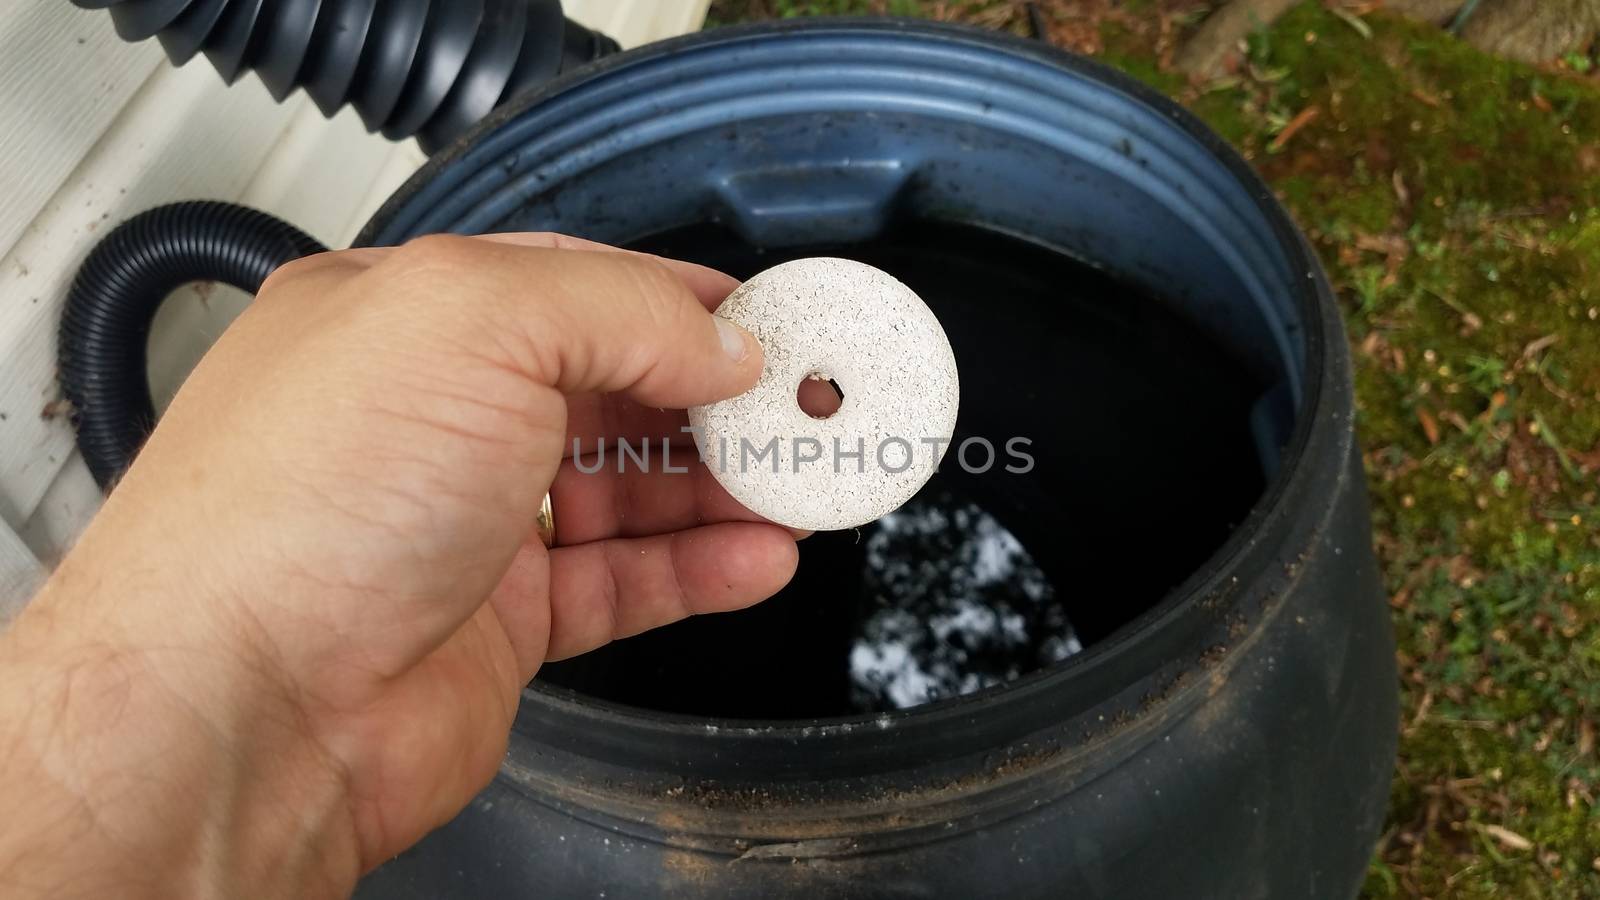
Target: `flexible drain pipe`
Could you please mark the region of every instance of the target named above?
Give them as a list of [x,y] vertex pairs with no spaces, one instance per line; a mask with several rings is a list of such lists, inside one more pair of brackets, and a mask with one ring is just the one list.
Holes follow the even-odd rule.
[[111,231],[90,253],[70,289],[58,335],[59,376],[64,395],[72,406],[79,448],[91,473],[103,489],[109,489],[127,467],[157,422],[147,375],[147,341],[156,312],[170,293],[183,285],[198,281],[218,281],[253,294],[276,268],[295,259],[328,249],[302,231],[265,213],[237,205],[213,202],[188,202],[159,207],[136,216]]
[[202,51],[229,84],[246,70],[254,70],[277,101],[301,86],[324,113],[331,116],[346,103],[355,108],[369,129],[396,140],[415,136],[429,154],[448,143],[511,96],[620,48],[613,40],[563,17],[560,0],[71,0],[81,8],[108,8],[120,36],[131,42],[157,37],[173,62],[181,65]]

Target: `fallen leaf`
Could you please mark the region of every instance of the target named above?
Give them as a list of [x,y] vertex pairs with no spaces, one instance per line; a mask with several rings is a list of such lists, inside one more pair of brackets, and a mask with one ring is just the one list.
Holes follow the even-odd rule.
[[1434,702],[1434,695],[1431,689],[1425,691],[1418,705],[1407,731],[1413,731],[1424,722]]
[[1434,108],[1438,108],[1442,105],[1439,98],[1420,89],[1416,88],[1410,92],[1413,97],[1427,106]]
[[1298,132],[1316,119],[1320,114],[1319,106],[1313,105],[1307,107],[1294,117],[1274,139],[1268,147],[1274,152],[1281,151]]
[[1534,340],[1525,346],[1522,355],[1523,359],[1530,359],[1559,342],[1561,335],[1553,333]]
[[1373,37],[1373,32],[1370,26],[1356,14],[1338,7],[1333,7],[1329,10],[1337,17],[1348,25],[1364,39],[1369,40]]
[[1507,849],[1525,851],[1533,848],[1533,842],[1521,835],[1502,826],[1491,824],[1481,826],[1483,831],[1494,839]]
[[56,398],[46,403],[41,410],[40,418],[44,420],[49,421],[71,413],[72,409],[70,402],[64,398]]
[[1425,408],[1419,406],[1416,410],[1416,414],[1430,445],[1437,445],[1440,439],[1440,430],[1437,422],[1433,415]]
[[1356,247],[1362,250],[1379,253],[1391,256],[1399,256],[1403,257],[1409,254],[1410,245],[1402,235],[1396,234],[1375,235],[1366,233],[1358,233],[1354,240]]

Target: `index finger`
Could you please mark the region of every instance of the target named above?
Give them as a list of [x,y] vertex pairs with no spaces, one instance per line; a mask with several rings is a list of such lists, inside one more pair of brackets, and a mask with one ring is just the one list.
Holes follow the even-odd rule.
[[[684,283],[707,310],[714,310],[740,284],[738,280],[719,271],[699,264],[625,249],[553,232],[509,232],[466,236],[472,240],[520,247],[627,254],[652,260],[664,265]],[[325,252],[293,261],[280,268],[272,277],[292,274],[296,278],[327,276],[341,278],[383,263],[403,248],[389,247],[365,247]]]
[[627,253],[657,261],[665,265],[685,283],[708,310],[714,310],[740,284],[738,280],[715,269],[695,263],[628,250],[563,234],[543,232],[485,234],[474,236],[478,240],[519,246],[623,253]]
[[[473,348],[497,365],[565,394],[620,391],[648,406],[683,408],[735,396],[753,386],[762,369],[761,347],[749,332],[708,312],[708,302],[679,273],[686,270],[645,254],[582,249],[545,238],[513,241],[434,235],[410,241],[357,278],[374,280],[365,295],[387,298],[383,308],[404,318],[411,336],[433,347]],[[703,290],[711,287],[703,267],[690,268]],[[424,320],[433,326],[417,330]]]

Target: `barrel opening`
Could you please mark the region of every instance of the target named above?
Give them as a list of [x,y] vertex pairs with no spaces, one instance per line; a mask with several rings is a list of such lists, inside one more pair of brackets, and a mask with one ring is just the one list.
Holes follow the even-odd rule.
[[1054,247],[969,223],[901,217],[868,241],[758,247],[730,228],[709,222],[669,230],[634,242],[634,248],[708,264],[742,278],[789,259],[823,255],[858,259],[888,270],[927,299],[948,332],[961,367],[963,403],[956,436],[940,472],[907,507],[856,531],[816,534],[803,542],[797,579],[778,596],[750,610],[694,619],[546,668],[540,678],[609,701],[657,711],[733,719],[794,720],[896,711],[1006,683],[1063,662],[1152,607],[1213,554],[1262,493],[1267,475],[1261,455],[1263,423],[1270,387],[1168,298]]
[[554,230],[704,263],[743,278],[790,259],[819,255],[855,258],[892,272],[929,302],[951,339],[961,371],[961,419],[938,476],[908,506],[859,531],[811,536],[795,580],[780,596],[744,612],[698,618],[543,669],[538,682],[646,710],[722,719],[807,721],[898,712],[1073,666],[1074,659],[1135,630],[1209,564],[1278,481],[1316,383],[1316,273],[1262,187],[1219,141],[1123,82],[1023,44],[1003,48],[954,32],[930,41],[887,25],[874,31],[837,23],[732,51],[713,38],[637,58],[517,112],[402,196],[369,232],[381,244],[432,231]]

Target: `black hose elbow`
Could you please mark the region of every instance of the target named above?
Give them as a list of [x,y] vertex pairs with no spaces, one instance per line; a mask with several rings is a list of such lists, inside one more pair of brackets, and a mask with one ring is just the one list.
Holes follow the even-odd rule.
[[118,226],[92,250],[71,286],[59,330],[59,375],[64,394],[72,406],[78,445],[95,480],[106,490],[122,474],[154,428],[156,418],[147,375],[147,341],[156,311],[173,290],[196,281],[218,281],[254,294],[273,271],[289,261],[328,249],[314,239],[290,225],[259,211],[226,203],[190,201],[151,209]]
[[71,0],[81,8],[109,8],[119,35],[130,42],[157,37],[174,63],[182,64],[203,51],[228,83],[252,69],[280,102],[299,86],[330,116],[346,103],[357,109],[368,129],[397,140],[415,136],[429,154],[448,143],[508,98],[619,48],[616,42],[563,16],[560,0]]

